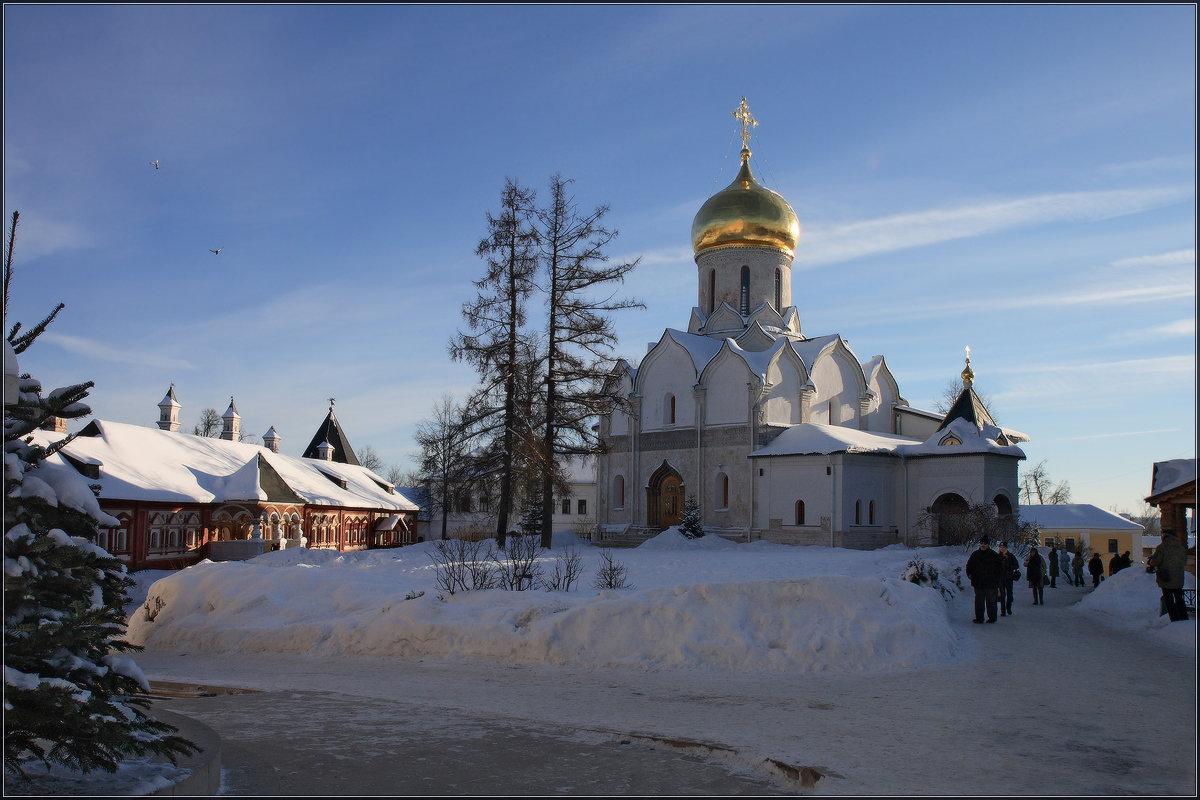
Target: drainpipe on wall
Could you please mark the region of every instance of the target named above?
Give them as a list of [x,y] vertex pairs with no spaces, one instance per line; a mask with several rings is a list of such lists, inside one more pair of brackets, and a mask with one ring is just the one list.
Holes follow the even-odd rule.
[[827,464],[830,471],[832,484],[831,489],[831,498],[832,502],[831,506],[830,529],[830,548],[835,547],[835,534],[838,502],[837,485],[837,473],[832,464],[832,455],[827,456]]

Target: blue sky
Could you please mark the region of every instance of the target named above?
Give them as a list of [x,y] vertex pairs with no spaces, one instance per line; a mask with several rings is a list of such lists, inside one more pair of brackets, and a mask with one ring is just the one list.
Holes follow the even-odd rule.
[[685,329],[697,292],[689,224],[701,204],[736,174],[739,127],[730,114],[744,95],[759,123],[751,145],[756,176],[788,199],[802,221],[792,291],[806,335],[841,333],[862,361],[883,353],[909,402],[930,409],[961,369],[965,345],[999,422],[1029,434],[1027,466],[1045,459],[1052,478],[1070,481],[1076,501],[1133,512],[1148,493],[1153,461],[1195,456],[1196,366],[1196,9],[1192,6],[33,6],[4,7],[4,214],[20,210],[11,316],[29,325],[60,301],[68,307],[21,363],[49,387],[91,378],[95,416],[151,426],[166,388],[174,381],[189,431],[203,406],[224,410],[233,394],[248,434],[276,426],[286,452],[299,454],[324,416],[330,396],[353,446],[371,445],[388,463],[410,464],[413,429],[443,392],[465,397],[475,376],[445,354],[483,265],[473,252],[507,176],[542,190],[556,171],[569,178],[583,208],[609,203],[613,259],[643,258],[625,289],[648,307],[619,315],[620,355],[636,360],[667,326]]

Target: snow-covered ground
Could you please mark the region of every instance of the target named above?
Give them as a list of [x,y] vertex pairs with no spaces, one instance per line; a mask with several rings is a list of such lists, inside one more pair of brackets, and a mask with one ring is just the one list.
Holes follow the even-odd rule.
[[[453,704],[476,711],[610,731],[629,725],[664,735],[692,734],[791,763],[818,763],[842,780],[816,787],[830,793],[911,793],[937,781],[921,772],[921,759],[889,749],[915,746],[903,732],[928,716],[938,739],[962,752],[929,752],[929,761],[980,759],[982,782],[969,785],[939,772],[949,793],[1027,793],[1027,785],[1005,776],[1029,773],[1020,763],[1001,764],[968,734],[984,717],[973,699],[992,692],[1024,710],[1031,695],[1053,704],[1057,693],[1065,703],[1063,733],[1045,746],[1110,752],[1079,731],[1141,739],[1113,757],[1137,760],[1135,749],[1150,746],[1139,728],[1115,730],[1100,719],[1119,697],[1148,715],[1147,731],[1158,733],[1154,719],[1183,717],[1165,735],[1188,734],[1185,756],[1195,756],[1195,622],[1170,623],[1159,612],[1159,589],[1139,564],[1092,588],[1059,587],[1046,608],[1031,608],[1024,581],[1017,583],[1015,616],[996,625],[970,626],[972,591],[966,586],[955,595],[905,580],[917,559],[939,571],[941,587],[952,590],[968,554],[957,548],[889,548],[873,551],[733,543],[712,536],[690,541],[671,529],[638,548],[607,551],[627,569],[630,589],[594,589],[603,550],[563,533],[542,559],[546,572],[572,548],[583,560],[580,582],[571,592],[487,590],[448,594],[437,589],[434,542],[398,549],[343,554],[303,549],[272,552],[247,562],[203,563],[177,573],[141,574],[131,609],[129,640],[147,647],[139,659],[151,679],[186,680],[263,689],[329,688],[330,664],[336,664],[339,693]],[[1064,753],[1061,781],[1043,784],[1045,793],[1102,793],[1127,785],[1079,773],[1087,757]],[[471,675],[493,673],[496,666],[521,667],[508,687],[512,697],[496,699],[497,687],[470,689]],[[1143,697],[1127,676],[1165,667],[1172,672],[1170,691]],[[1195,791],[1195,762],[1154,787],[1161,793]],[[1042,721],[1025,730],[1017,723],[1013,739],[1051,737]],[[808,692],[804,725],[781,709]],[[617,686],[644,688],[651,697],[632,706]],[[452,701],[437,693],[449,676],[463,685]],[[394,669],[400,658],[405,681],[379,680]],[[828,706],[848,718],[810,717]],[[562,710],[561,693],[571,696],[570,712]],[[1163,679],[1148,672],[1146,685]],[[671,702],[670,713],[653,705]],[[681,705],[682,697],[706,699]]]

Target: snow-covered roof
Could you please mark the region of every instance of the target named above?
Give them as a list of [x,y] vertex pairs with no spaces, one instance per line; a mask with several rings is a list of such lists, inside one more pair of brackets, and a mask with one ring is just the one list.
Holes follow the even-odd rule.
[[[281,491],[275,476],[302,502],[318,505],[415,511],[417,506],[398,493],[388,492],[389,482],[361,466],[282,455],[260,446],[96,419],[60,452],[65,456],[87,465],[98,465],[99,476],[89,482],[98,483],[102,500],[216,503],[242,500],[267,501],[271,493]],[[62,437],[40,430],[34,434],[45,444]]]
[[1142,531],[1145,527],[1114,513],[1090,504],[1064,504],[1048,505],[1021,505],[1018,509],[1019,518],[1023,522],[1035,524],[1042,529],[1093,529],[1116,530],[1126,532]]
[[1184,458],[1157,462],[1153,465],[1151,497],[1176,489],[1196,479],[1196,460]]
[[584,455],[566,457],[563,464],[563,468],[569,482],[574,483],[595,483],[596,477],[596,465],[594,456]]
[[895,453],[898,448],[922,444],[920,440],[898,435],[867,431],[841,426],[809,422],[790,427],[765,446],[751,453],[751,457],[809,454],[826,454],[838,452],[865,453]]
[[[751,457],[816,454],[828,454],[837,452],[893,454],[900,457],[947,456],[968,453],[991,453],[1024,458],[1024,453],[1018,447],[1001,445],[996,440],[1000,430],[991,425],[981,430],[965,420],[957,419],[925,441],[900,435],[861,430],[849,427],[811,422],[803,423],[788,428],[767,445],[751,453]],[[957,444],[943,444],[950,435],[957,440]]]

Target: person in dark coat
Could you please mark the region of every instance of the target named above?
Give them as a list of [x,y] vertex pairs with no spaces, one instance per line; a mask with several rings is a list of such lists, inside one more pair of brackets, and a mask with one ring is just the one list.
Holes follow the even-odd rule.
[[988,623],[995,623],[997,619],[997,608],[1001,577],[1001,558],[996,552],[991,550],[989,539],[985,537],[980,540],[979,548],[971,554],[966,565],[966,573],[975,591],[975,623],[983,623],[986,608]]
[[1187,552],[1177,535],[1171,529],[1164,529],[1161,534],[1162,542],[1147,561],[1148,569],[1155,569],[1156,581],[1159,587],[1171,621],[1187,621],[1188,616],[1183,596],[1184,574],[1187,561]]
[[1094,553],[1088,563],[1088,569],[1093,579],[1093,588],[1098,587],[1102,579],[1104,568],[1103,562],[1099,553]]
[[1001,579],[999,599],[1000,611],[1001,616],[1012,616],[1013,590],[1014,581],[1019,578],[1019,563],[1015,555],[1008,550],[1006,542],[1002,541],[998,547],[998,554],[1001,559]]
[[1109,563],[1109,576],[1111,577],[1121,570],[1123,565],[1122,560],[1119,554],[1114,554]]
[[1083,556],[1082,549],[1077,549],[1071,563],[1073,581],[1072,579],[1073,586],[1083,587],[1084,583],[1082,575],[1085,564]]
[[1045,562],[1039,553],[1036,547],[1031,547],[1029,554],[1024,562],[1028,584],[1032,588],[1034,597],[1034,605],[1044,605],[1044,587],[1046,580]]
[[1049,570],[1050,584],[1050,588],[1056,588],[1056,581],[1059,570],[1059,553],[1056,544],[1052,543],[1050,551],[1048,555]]

